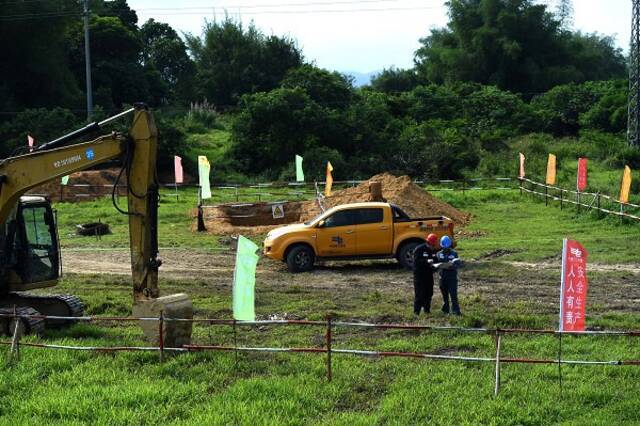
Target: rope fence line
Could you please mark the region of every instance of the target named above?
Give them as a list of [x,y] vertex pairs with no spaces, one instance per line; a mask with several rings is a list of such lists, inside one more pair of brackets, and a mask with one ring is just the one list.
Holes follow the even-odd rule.
[[[264,198],[279,196],[292,196],[301,200],[304,196],[316,194],[315,186],[326,186],[326,181],[316,182],[271,182],[248,184],[220,183],[211,186],[213,199],[218,198],[224,199],[230,196],[235,197],[237,203],[242,198],[257,197],[259,203]],[[414,180],[413,182],[432,192],[461,191],[504,190],[517,190],[516,180],[508,177],[497,177],[495,178],[473,178],[454,180],[445,179],[439,180]],[[58,200],[98,198],[104,196],[111,196],[113,184],[79,184],[69,183],[65,185],[61,185]],[[333,182],[333,188],[339,188],[354,187],[368,180],[342,180]],[[159,186],[167,189],[176,190],[186,188],[199,189],[199,184],[184,184],[166,183]],[[117,185],[116,190],[116,196],[126,196],[126,185]],[[481,183],[494,182],[501,186],[477,186]],[[291,189],[288,191],[277,191],[277,189]],[[244,190],[256,190],[252,192],[240,192]],[[220,193],[225,191],[233,193],[229,194]],[[81,190],[85,192],[77,192]]]
[[[579,212],[582,206],[587,210],[595,210],[610,215],[620,217],[620,219],[627,218],[640,221],[640,213],[634,214],[624,211],[630,209],[635,210],[640,209],[640,205],[632,203],[624,203],[615,198],[605,194],[589,192],[582,192],[561,188],[557,186],[549,185],[524,178],[520,178],[520,191],[544,198],[547,206],[551,200],[559,202],[560,208],[563,209],[565,204],[574,205]],[[603,202],[608,204],[608,208],[603,206]]]
[[[333,321],[332,316],[328,314],[326,321],[308,320],[271,320],[241,321],[226,319],[196,318],[169,318],[160,313],[158,317],[106,317],[86,316],[78,317],[17,314],[15,308],[13,314],[0,314],[0,318],[12,319],[15,323],[11,341],[0,341],[0,345],[10,346],[8,360],[18,360],[20,346],[44,349],[87,351],[102,353],[147,351],[158,352],[160,362],[164,362],[164,352],[178,353],[211,351],[234,352],[237,357],[238,352],[285,353],[313,353],[326,355],[327,380],[331,382],[333,375],[332,354],[368,357],[389,357],[423,359],[441,361],[495,363],[495,381],[494,394],[498,395],[500,388],[500,372],[501,364],[544,364],[565,365],[600,366],[640,366],[640,360],[633,359],[623,360],[584,360],[562,359],[560,349],[556,359],[503,357],[500,352],[503,340],[509,334],[547,334],[559,337],[559,345],[563,335],[584,336],[617,336],[640,337],[640,330],[624,331],[600,331],[570,332],[547,329],[526,329],[476,328],[453,326],[436,326],[413,324],[390,324],[344,321]],[[491,357],[452,355],[421,352],[384,351],[361,349],[333,348],[334,333],[337,328],[365,328],[407,330],[442,331],[466,333],[477,333],[493,336],[496,341],[496,355]],[[250,327],[260,325],[286,325],[325,327],[325,344],[321,347],[255,347],[239,346],[234,340],[234,346],[216,345],[199,345],[191,344],[180,347],[167,347],[164,343],[165,324],[172,321],[197,323],[209,325],[232,326],[235,337],[237,327]],[[159,333],[158,346],[87,346],[52,344],[19,341],[21,336],[18,325],[21,318],[60,320],[92,322],[112,322],[157,321]]]

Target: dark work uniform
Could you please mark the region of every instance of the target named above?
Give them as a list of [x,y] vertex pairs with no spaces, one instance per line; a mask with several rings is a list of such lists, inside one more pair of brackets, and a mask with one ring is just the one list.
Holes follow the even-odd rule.
[[[443,298],[444,303],[442,309],[443,312],[448,313],[450,312],[449,303],[449,297],[451,300],[451,309],[454,314],[460,315],[460,310],[457,293],[458,287],[458,283],[457,272],[458,266],[455,266],[449,269],[440,269],[440,288]],[[451,249],[443,249],[437,253],[437,263],[450,263],[459,258],[457,253]]]
[[435,269],[433,265],[436,261],[436,251],[426,243],[416,246],[413,255],[413,267],[414,289],[415,294],[414,303],[414,312],[417,316],[423,307],[425,312],[429,314],[433,293],[434,280],[433,276]]

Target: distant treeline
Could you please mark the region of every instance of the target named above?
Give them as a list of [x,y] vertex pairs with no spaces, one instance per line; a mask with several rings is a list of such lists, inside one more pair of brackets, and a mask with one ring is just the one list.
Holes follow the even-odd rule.
[[[292,160],[296,153],[304,156],[307,177],[322,177],[325,161],[332,161],[338,178],[364,177],[385,170],[430,178],[456,178],[470,172],[507,173],[513,165],[502,160],[515,138],[532,133],[543,133],[555,137],[594,137],[607,140],[607,156],[618,162],[635,162],[640,156],[624,146],[627,89],[625,58],[609,37],[571,31],[566,7],[558,12],[529,0],[451,0],[448,4],[450,20],[445,28],[432,30],[421,42],[412,69],[387,69],[374,78],[369,87],[355,88],[349,77],[322,69],[307,61],[293,39],[271,35],[229,19],[205,23],[202,35],[179,34],[168,25],[150,20],[139,26],[137,15],[124,0],[108,1],[92,1],[91,42],[93,85],[97,119],[112,114],[134,101],[144,100],[156,109],[161,135],[161,163],[169,165],[170,156],[187,150],[186,134],[195,129],[206,129],[230,122],[231,144],[224,159],[213,167],[220,173],[258,175],[271,179],[289,179],[293,173]],[[0,39],[6,41],[0,61],[0,152],[4,157],[25,144],[27,132],[43,141],[81,124],[85,120],[83,31],[79,4],[72,0],[50,0],[46,2],[16,2],[0,6]],[[25,26],[39,30],[25,32]]]

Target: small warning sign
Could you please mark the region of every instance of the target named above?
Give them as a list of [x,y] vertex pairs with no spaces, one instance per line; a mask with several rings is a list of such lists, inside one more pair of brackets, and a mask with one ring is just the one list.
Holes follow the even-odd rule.
[[272,215],[274,219],[280,219],[285,217],[284,209],[284,205],[282,204],[274,204],[276,205],[272,205]]

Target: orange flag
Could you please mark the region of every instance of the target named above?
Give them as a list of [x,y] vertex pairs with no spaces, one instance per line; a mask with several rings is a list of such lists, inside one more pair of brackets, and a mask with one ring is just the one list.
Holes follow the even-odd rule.
[[521,179],[525,178],[525,161],[526,159],[524,154],[523,153],[519,153],[520,166],[519,171],[519,178]]
[[555,185],[556,183],[556,156],[553,154],[549,154],[547,167],[546,182],[547,185]]
[[331,196],[331,192],[333,181],[332,173],[333,169],[333,168],[330,162],[328,160],[326,170],[326,175],[325,196],[328,196],[327,197]]
[[619,201],[623,203],[629,203],[629,197],[631,182],[632,181],[631,170],[629,166],[625,166],[621,186],[620,192]]

